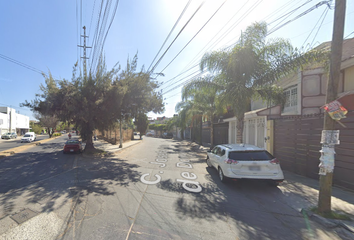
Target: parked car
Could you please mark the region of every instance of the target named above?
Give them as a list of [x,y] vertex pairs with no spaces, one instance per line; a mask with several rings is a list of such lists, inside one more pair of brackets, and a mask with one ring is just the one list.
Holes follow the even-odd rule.
[[267,151],[254,145],[242,144],[224,144],[215,146],[212,150],[207,152],[207,158],[206,160],[208,167],[213,167],[217,169],[220,180],[224,183],[228,178],[235,179],[256,179],[267,180],[272,185],[276,186],[284,180],[283,172],[280,166],[280,162]]
[[155,135],[155,133],[153,132],[147,132],[146,135],[148,137],[154,137]]
[[27,132],[21,139],[21,143],[26,142],[31,142],[36,140],[35,134],[32,132]]
[[77,140],[69,139],[71,140],[67,140],[64,146],[63,152],[64,154],[67,153],[82,153],[83,149],[82,150],[82,145],[81,141]]
[[1,136],[1,139],[10,139],[17,138],[17,134],[14,132],[12,133],[6,133]]
[[166,132],[162,134],[162,138],[170,139],[173,138],[173,133]]

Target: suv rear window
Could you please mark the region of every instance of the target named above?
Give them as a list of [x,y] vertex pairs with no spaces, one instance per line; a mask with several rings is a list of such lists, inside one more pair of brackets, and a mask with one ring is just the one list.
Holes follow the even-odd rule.
[[259,161],[263,160],[266,161],[274,159],[274,158],[271,154],[266,151],[235,151],[233,152],[229,152],[229,159],[241,161]]

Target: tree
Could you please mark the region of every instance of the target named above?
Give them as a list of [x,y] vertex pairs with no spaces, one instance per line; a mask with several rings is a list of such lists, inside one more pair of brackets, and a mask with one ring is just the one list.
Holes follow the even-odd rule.
[[[105,68],[105,63],[101,62],[98,67],[95,74],[92,73],[86,78],[76,75],[77,65],[74,66],[73,73],[71,81],[65,80],[55,81],[51,75],[44,75],[45,79],[45,84],[40,87],[42,93],[36,96],[35,100],[30,102],[26,101],[23,105],[29,107],[34,111],[45,115],[57,117],[60,121],[72,123],[80,131],[82,139],[87,142],[85,149],[94,149],[92,141],[93,130],[97,129],[101,131],[107,130],[111,127],[119,120],[133,118],[140,112],[147,112],[151,111],[158,113],[163,111],[162,95],[154,90],[159,86],[156,82],[152,80],[150,72],[144,70],[136,71],[137,65],[137,55],[131,60],[127,59],[127,67],[122,72],[120,66],[109,71]],[[140,96],[136,99],[132,96]]]
[[135,124],[137,127],[137,131],[140,132],[140,139],[143,137],[141,136],[145,134],[149,124],[149,121],[147,115],[143,113],[140,113],[135,119]]
[[57,126],[59,121],[57,117],[49,115],[45,115],[38,113],[33,115],[35,116],[35,118],[39,120],[40,125],[46,128],[49,136],[49,138],[51,138],[54,132],[54,128],[55,130]]
[[223,50],[205,54],[202,59],[200,65],[203,71],[206,67],[214,76],[213,80],[196,82],[194,87],[212,87],[219,90],[220,96],[220,102],[224,105],[231,106],[237,118],[237,142],[242,143],[244,115],[250,108],[252,98],[260,98],[265,99],[274,103],[281,103],[284,99],[281,90],[274,85],[275,82],[289,73],[298,69],[315,60],[319,61],[328,59],[328,55],[320,51],[311,51],[303,53],[292,47],[289,41],[279,38],[266,41],[267,31],[267,26],[265,22],[251,24],[241,36],[237,44],[231,50]]
[[[210,139],[211,147],[215,146],[214,145],[214,128],[213,123],[214,117],[218,114],[222,114],[224,110],[220,104],[218,93],[220,89],[214,85],[207,86],[203,83],[212,81],[212,76],[208,76],[206,77],[202,77],[196,80],[189,83],[183,87],[182,92],[182,100],[187,102],[186,104],[182,104],[177,107],[185,106],[184,110],[193,111],[198,114],[203,116],[205,120],[210,121]],[[185,117],[187,112],[183,111],[180,112],[182,116],[181,120],[184,122],[186,121]]]
[[39,123],[31,122],[30,123],[31,130],[37,134],[40,134],[42,130],[42,128]]

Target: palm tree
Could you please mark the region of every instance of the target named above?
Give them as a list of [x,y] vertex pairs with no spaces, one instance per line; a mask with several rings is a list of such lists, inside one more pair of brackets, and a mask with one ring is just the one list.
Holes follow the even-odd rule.
[[244,115],[250,108],[251,100],[258,97],[276,103],[282,103],[284,100],[282,92],[279,88],[274,85],[275,82],[289,73],[302,67],[310,61],[326,59],[327,55],[322,52],[314,51],[302,53],[292,47],[289,41],[280,38],[266,41],[267,31],[267,26],[265,22],[253,24],[247,28],[240,38],[237,44],[230,50],[223,50],[205,54],[202,59],[200,65],[201,70],[207,69],[214,74],[214,78],[192,83],[196,87],[207,87],[215,89],[219,92],[220,98],[220,103],[227,106],[231,106],[237,118],[237,142],[242,143]]
[[197,79],[189,83],[183,87],[182,92],[182,101],[176,105],[176,111],[179,111],[181,118],[181,122],[185,127],[187,119],[190,119],[196,116],[203,118],[211,122],[210,137],[211,147],[215,146],[214,145],[214,129],[213,122],[214,116],[223,112],[223,109],[222,109],[218,99],[218,88],[209,87],[200,87],[201,83],[206,82],[210,82],[212,78],[211,76],[205,76]]

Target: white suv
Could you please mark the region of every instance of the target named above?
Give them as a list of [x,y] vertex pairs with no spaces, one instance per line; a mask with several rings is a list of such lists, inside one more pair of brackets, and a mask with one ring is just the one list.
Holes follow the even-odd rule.
[[218,170],[218,174],[221,181],[225,182],[227,178],[240,179],[255,179],[270,180],[269,183],[276,186],[285,179],[278,160],[265,150],[254,145],[242,144],[224,144],[215,146],[212,150],[207,152],[207,158],[206,160],[208,167],[213,167]]

